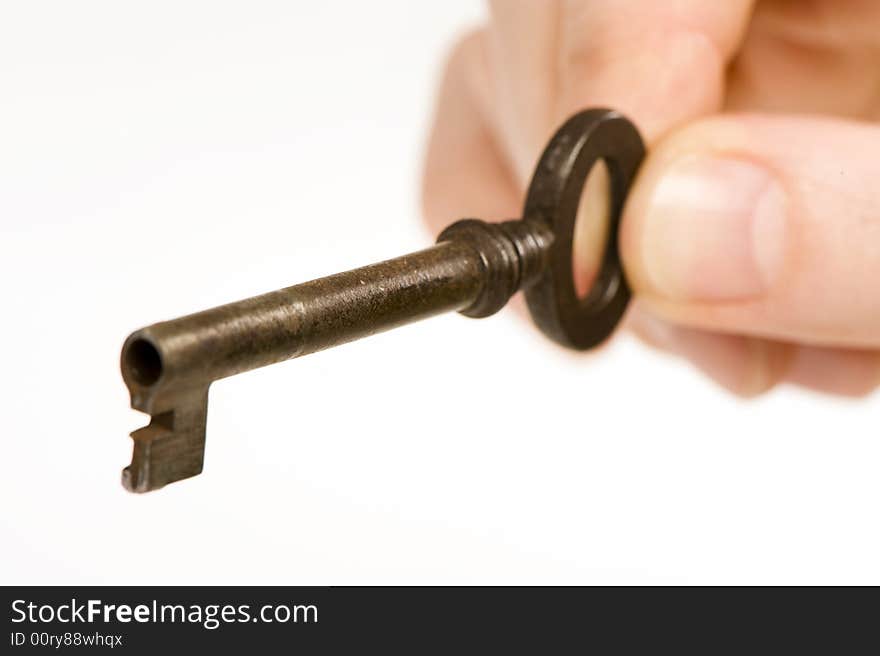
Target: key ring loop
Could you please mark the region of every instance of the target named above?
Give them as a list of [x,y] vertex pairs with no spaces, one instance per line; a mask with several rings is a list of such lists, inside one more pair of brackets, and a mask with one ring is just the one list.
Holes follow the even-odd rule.
[[[624,313],[630,297],[630,291],[623,272],[618,249],[618,230],[622,208],[646,149],[635,126],[621,114],[609,109],[590,109],[574,115],[556,132],[540,158],[529,187],[523,214],[524,220],[543,223],[554,234],[544,272],[525,293],[528,306],[534,321],[545,334],[561,345],[580,350],[592,348],[609,336]],[[585,297],[579,298],[575,290],[572,263],[573,238],[580,200],[586,180],[594,164],[600,159],[605,161],[610,179],[609,231],[601,266],[592,287]]]

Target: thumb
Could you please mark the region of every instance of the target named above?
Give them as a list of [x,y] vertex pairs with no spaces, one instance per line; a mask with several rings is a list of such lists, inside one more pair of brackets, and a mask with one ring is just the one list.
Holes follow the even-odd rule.
[[630,283],[654,312],[674,322],[715,330],[817,344],[880,347],[880,134],[878,126],[829,119],[756,116],[726,116],[699,122],[667,136],[647,158],[625,209],[621,235],[621,251]]

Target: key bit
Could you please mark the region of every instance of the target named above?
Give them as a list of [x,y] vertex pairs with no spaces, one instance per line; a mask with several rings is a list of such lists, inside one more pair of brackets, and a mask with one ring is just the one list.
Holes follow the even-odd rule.
[[[638,130],[619,113],[604,109],[590,109],[573,116],[553,136],[537,165],[527,196],[522,219],[497,223],[465,218],[442,231],[435,246],[404,256],[153,325],[132,333],[122,346],[121,369],[134,408],[152,416],[149,425],[131,433],[134,444],[131,464],[122,471],[123,485],[132,492],[146,492],[202,472],[209,387],[213,381],[259,367],[305,355],[441,313],[456,311],[473,318],[487,317],[500,310],[517,291],[524,290],[531,315],[540,329],[554,341],[574,349],[592,348],[610,335],[626,308],[630,294],[618,259],[616,231],[626,194],[645,152]],[[588,174],[599,158],[605,161],[610,177],[609,237],[596,281],[586,297],[576,295],[572,272],[572,241],[580,197]]]

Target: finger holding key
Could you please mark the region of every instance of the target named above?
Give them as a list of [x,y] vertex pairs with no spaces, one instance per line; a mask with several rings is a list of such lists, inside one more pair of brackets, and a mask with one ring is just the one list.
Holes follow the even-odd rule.
[[[452,217],[480,211],[484,217],[500,219],[514,215],[540,150],[559,121],[588,105],[602,105],[622,109],[650,140],[689,119],[719,110],[723,101],[725,70],[744,36],[753,2],[704,3],[696,0],[674,3],[658,3],[646,0],[516,1],[491,2],[492,16],[488,26],[460,41],[449,60],[439,98],[426,161],[423,188],[424,213],[433,232],[441,228]],[[576,274],[587,284],[592,260],[582,240],[576,239]],[[685,353],[711,354],[716,361],[737,362],[737,357],[717,356],[705,347]],[[699,343],[718,342],[720,348],[730,348],[723,336],[707,335]],[[631,317],[636,320],[643,315],[637,302]],[[663,325],[664,335],[675,335],[675,327]],[[702,367],[713,364],[687,355]],[[676,336],[683,340],[696,331],[688,330]]]
[[[505,207],[512,203],[510,190],[524,185],[542,141],[560,118],[590,104],[616,107],[633,119],[651,143],[693,119],[719,112],[736,89],[727,88],[731,69],[739,73],[734,80],[741,92],[747,63],[769,52],[759,37],[792,23],[795,34],[834,35],[843,14],[803,10],[803,21],[791,23],[801,13],[773,11],[779,5],[746,1],[719,3],[692,2],[658,3],[635,0],[609,1],[596,0],[564,2],[494,2],[490,26],[480,33],[480,83],[471,86],[479,113],[438,114],[425,185],[429,220],[446,220],[431,210],[452,198],[482,198],[483,206]],[[637,219],[646,213],[648,191],[637,192],[641,208],[625,212],[622,248],[637,292],[646,294],[647,302],[636,302],[630,322],[638,335],[650,343],[685,357],[728,389],[747,397],[767,390],[782,380],[833,393],[862,394],[877,386],[875,347],[871,341],[871,303],[860,305],[868,316],[868,343],[863,334],[836,334],[820,310],[818,317],[801,316],[808,323],[784,324],[805,309],[769,297],[751,310],[756,316],[735,315],[751,327],[739,331],[736,318],[724,321],[725,311],[718,302],[698,310],[683,310],[679,299],[670,301],[650,286],[633,246],[634,234],[654,244],[647,251],[671,248],[668,240],[643,235],[655,221]],[[436,138],[450,121],[467,121],[478,115],[482,143],[493,151],[493,176],[464,157],[463,143]],[[732,260],[718,253],[703,264],[713,276],[692,270],[693,285],[734,284],[724,269]],[[801,60],[815,39],[789,49],[778,46],[771,74]],[[708,227],[697,222],[701,231],[681,237],[680,248],[694,247],[701,234],[709,240]],[[498,179],[501,171],[509,182],[501,194],[493,183],[480,191],[480,181]],[[813,272],[824,280],[809,293],[824,290],[842,270],[823,277],[820,268]],[[429,164],[439,156],[446,164],[442,185]],[[776,105],[797,109],[797,97],[777,99]],[[643,174],[635,189],[654,185],[652,174]],[[852,49],[862,60],[866,55],[863,38]],[[863,257],[849,260],[852,269],[864,265]],[[799,184],[818,186],[807,173]],[[722,179],[739,167],[715,171]],[[843,248],[839,240],[828,243],[826,250]],[[849,48],[850,40],[837,40],[832,45]],[[821,33],[823,16],[834,23]],[[458,59],[458,67],[468,71],[468,62]],[[756,28],[752,18],[767,18]],[[589,260],[582,250],[576,262]],[[837,320],[847,321],[844,308]],[[761,242],[772,251],[770,238]],[[784,91],[792,84],[774,85]],[[815,51],[815,58],[830,50]],[[828,147],[840,151],[844,144]]]
[[[499,82],[495,85],[500,95],[495,98],[501,135],[510,153],[516,156],[515,167],[521,184],[527,182],[534,162],[556,125],[570,115],[588,106],[614,107],[635,123],[649,143],[680,123],[718,110],[723,103],[725,72],[744,35],[753,2],[749,0],[655,2],[651,0],[559,0],[555,2],[499,1],[492,3],[491,44],[488,63]],[[537,45],[551,52],[532,53]],[[531,53],[529,62],[523,61],[522,51]],[[537,71],[535,60],[545,68]],[[516,68],[509,62],[521,62]]]
[[640,181],[627,202],[621,245],[629,279],[637,292],[660,315],[691,326],[809,345],[872,349],[880,348],[880,188],[876,185],[880,127],[869,124],[831,119],[748,115],[717,118],[697,123],[673,134],[659,144],[643,165]]

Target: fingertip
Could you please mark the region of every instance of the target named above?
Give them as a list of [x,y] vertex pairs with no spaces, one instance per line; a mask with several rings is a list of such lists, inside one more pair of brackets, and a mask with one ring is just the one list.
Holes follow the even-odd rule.
[[814,347],[806,347],[799,350],[793,360],[786,378],[787,382],[821,392],[856,398],[863,398],[873,393],[880,385],[880,352],[861,349],[841,349]]
[[645,208],[651,185],[649,170],[650,165],[647,160],[642,165],[624,205],[618,235],[618,247],[621,260],[627,281],[632,291],[636,294],[642,294],[650,291],[643,264],[642,243],[642,235],[644,231],[644,224]]
[[783,380],[789,368],[794,348],[788,344],[741,336],[710,332],[674,324],[655,317],[639,305],[630,315],[629,325],[637,336],[651,346],[683,358],[727,391],[742,399],[753,399],[765,394]]

